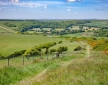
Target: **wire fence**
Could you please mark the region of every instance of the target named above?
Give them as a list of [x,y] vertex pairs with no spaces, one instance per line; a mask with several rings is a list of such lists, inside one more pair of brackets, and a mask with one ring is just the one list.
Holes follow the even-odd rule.
[[50,54],[46,55],[44,54],[36,56],[32,56],[26,57],[23,56],[10,58],[7,59],[7,66],[16,66],[27,65],[31,63],[35,60],[41,59],[42,60],[51,60],[57,58],[66,57],[67,56],[71,56],[82,52],[80,51],[75,51],[71,52],[64,52],[59,54],[57,53]]

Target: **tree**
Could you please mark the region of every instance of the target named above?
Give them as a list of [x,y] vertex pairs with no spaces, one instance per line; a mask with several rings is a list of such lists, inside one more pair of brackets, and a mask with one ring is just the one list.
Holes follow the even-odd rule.
[[25,52],[23,55],[28,58],[31,56],[38,55],[42,54],[41,53],[41,51],[35,48],[36,49],[33,48],[31,49],[29,49],[26,51]]
[[59,47],[57,50],[58,53],[61,53],[68,50],[69,49],[65,46],[61,46],[63,47]]

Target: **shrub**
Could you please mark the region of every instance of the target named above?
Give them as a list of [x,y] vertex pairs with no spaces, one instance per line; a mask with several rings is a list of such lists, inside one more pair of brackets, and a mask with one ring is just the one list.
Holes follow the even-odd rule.
[[21,56],[19,55],[25,54],[23,53],[27,50],[20,50],[22,51],[18,51],[14,52],[14,57]]
[[58,53],[62,53],[63,51],[67,51],[69,49],[65,46],[61,46],[63,47],[59,47],[57,50]]
[[56,52],[56,49],[50,49],[50,53],[55,52]]
[[62,42],[63,41],[59,41],[58,44],[61,44]]
[[74,51],[78,51],[82,49],[82,48],[83,47],[79,46],[75,48]]

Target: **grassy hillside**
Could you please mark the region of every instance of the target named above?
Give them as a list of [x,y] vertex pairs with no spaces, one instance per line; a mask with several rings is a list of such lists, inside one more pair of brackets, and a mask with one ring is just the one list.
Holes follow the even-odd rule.
[[[0,84],[3,85],[10,85],[10,84],[12,85],[16,83],[19,83],[20,80],[22,80],[26,82],[24,84],[17,84],[20,85],[27,85],[28,80],[30,80],[30,78],[35,77],[33,76],[38,76],[36,75],[42,72],[42,71],[46,69],[50,71],[50,70],[55,69],[59,67],[64,63],[76,58],[81,58],[86,55],[82,54],[79,56],[78,55],[80,54],[77,54],[75,55],[68,56],[64,57],[58,58],[51,60],[45,61],[41,60],[43,61],[40,60],[39,62],[32,63],[28,65],[24,66],[16,67],[11,66],[9,67],[0,68]],[[26,80],[28,78],[27,82]]]
[[[1,58],[0,63],[0,85],[29,85],[78,85],[108,85],[108,50],[107,45],[108,40],[107,36],[104,40],[101,36],[102,39],[94,38],[93,36],[93,32],[78,32],[70,34],[59,36],[55,34],[54,35],[42,34],[35,34],[37,35],[31,34],[26,34],[26,32],[21,34],[16,34],[14,33],[15,29],[18,29],[18,26],[22,24],[30,24],[32,23],[37,24],[33,21],[28,21],[24,20],[26,21],[0,21],[0,57],[2,57],[2,55],[6,57],[11,54],[17,51],[27,50],[30,49],[32,53],[31,54],[29,59],[28,59],[24,57],[25,62],[23,66],[23,57],[18,55],[17,57],[11,55],[10,62],[10,66],[8,66],[8,64],[7,59],[5,59]],[[37,54],[33,55],[33,50],[31,50],[31,48],[36,46],[43,45],[47,47],[49,42],[56,42],[57,44],[47,49],[44,47],[40,53],[41,54]],[[56,54],[54,51],[51,55],[51,53],[45,54],[45,50],[50,51],[50,49],[56,49],[61,46],[65,46],[69,49],[68,50],[67,52],[63,52],[59,57],[55,56]],[[85,25],[92,26],[96,26],[100,27],[103,26],[107,26],[108,21],[107,20],[101,21],[103,20],[97,21],[99,20],[94,21],[94,20],[90,22],[92,23],[85,23]],[[7,27],[7,26],[3,24],[7,22],[8,23],[12,23],[16,25],[16,27]],[[30,33],[36,31],[37,27],[32,30],[30,29],[25,31]],[[76,23],[74,27],[73,25],[73,29],[79,29],[79,27]],[[52,29],[48,27],[49,28],[43,28],[43,29],[48,31]],[[57,31],[63,30],[63,28],[56,28]],[[39,26],[37,30],[40,30]],[[75,52],[75,48],[77,49]],[[43,57],[43,59],[41,58],[39,57]],[[61,43],[57,43],[60,42],[61,40]],[[46,22],[51,22],[49,21],[48,21]],[[62,25],[63,24],[59,25],[62,26]],[[37,51],[37,49],[34,50]],[[13,32],[11,31],[14,30]]]
[[108,56],[106,55],[104,55],[100,53],[99,52],[97,56],[97,52],[94,53],[96,54],[92,54],[92,56],[87,58],[77,59],[76,59],[73,61],[72,61],[70,65],[61,67],[56,69],[50,70],[45,74],[43,76],[47,77],[39,81],[35,82],[36,83],[32,85],[107,85],[108,83]]

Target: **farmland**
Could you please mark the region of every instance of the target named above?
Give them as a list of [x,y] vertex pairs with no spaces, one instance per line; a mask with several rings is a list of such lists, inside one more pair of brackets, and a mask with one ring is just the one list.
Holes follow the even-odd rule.
[[[107,85],[108,73],[108,41],[107,30],[108,32],[107,25],[108,21],[106,20],[52,20],[0,20],[0,84],[3,85],[35,85],[44,85],[42,84],[49,85],[81,85],[79,84],[86,85]],[[102,38],[102,33],[105,34]],[[8,61],[9,58],[9,63]]]

